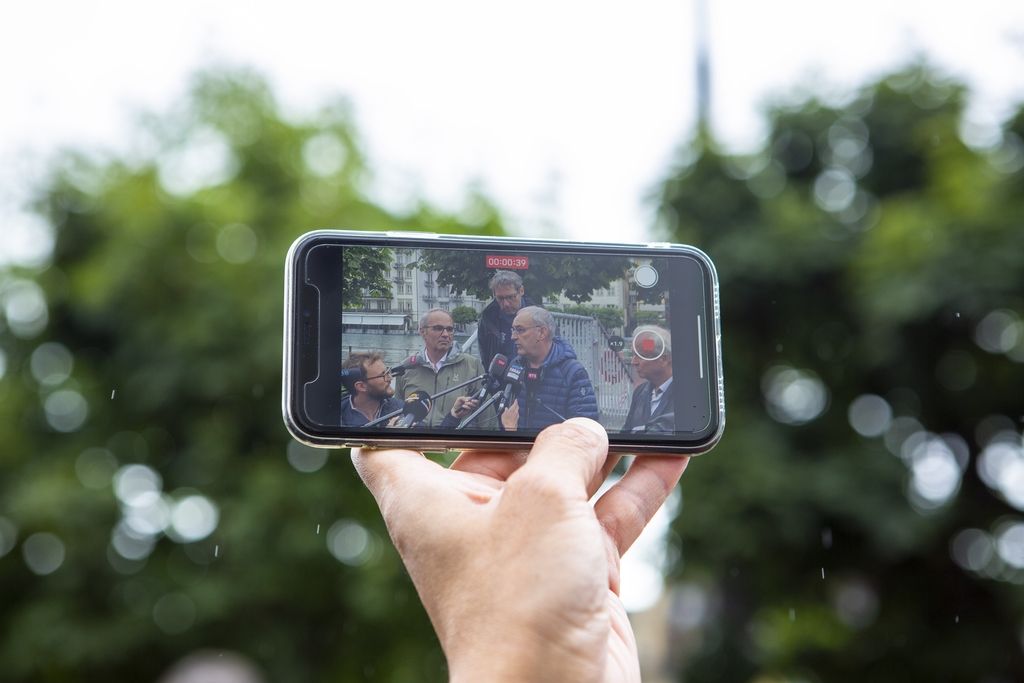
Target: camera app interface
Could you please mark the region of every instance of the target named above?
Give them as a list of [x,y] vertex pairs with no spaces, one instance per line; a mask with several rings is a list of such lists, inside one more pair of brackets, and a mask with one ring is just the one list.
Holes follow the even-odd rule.
[[671,294],[671,260],[616,255],[356,246],[344,248],[340,425],[351,427],[410,429],[536,431],[573,417],[597,419],[611,434],[672,434],[676,432]]

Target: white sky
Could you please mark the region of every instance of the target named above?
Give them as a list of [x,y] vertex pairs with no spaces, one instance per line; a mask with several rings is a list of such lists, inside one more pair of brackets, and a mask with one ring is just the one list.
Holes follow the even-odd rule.
[[[9,4],[0,23],[0,79],[6,102],[0,115],[0,261],[30,257],[38,235],[18,207],[56,149],[124,150],[138,111],[164,112],[187,90],[188,76],[201,67],[221,63],[253,66],[268,77],[291,117],[310,113],[339,94],[350,97],[376,178],[375,197],[396,210],[420,196],[450,211],[461,207],[469,184],[476,181],[500,205],[515,232],[609,241],[643,241],[654,222],[648,195],[671,166],[675,150],[688,139],[694,127],[694,0],[635,0],[630,3],[524,0],[510,4],[462,0],[294,1],[287,4],[229,0],[180,0],[176,3],[41,1]],[[990,0],[945,4],[921,0],[862,0],[857,3],[831,3],[818,0],[708,0],[712,74],[712,127],[729,149],[752,149],[764,133],[763,104],[798,87],[842,93],[922,54],[975,89],[973,118],[995,122],[1024,98],[1024,1]]]

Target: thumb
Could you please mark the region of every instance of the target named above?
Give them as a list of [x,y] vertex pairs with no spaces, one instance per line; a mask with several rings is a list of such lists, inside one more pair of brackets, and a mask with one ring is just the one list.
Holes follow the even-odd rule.
[[608,453],[608,441],[606,431],[596,422],[586,418],[572,418],[562,423],[548,427],[538,435],[526,463],[509,478],[508,485],[513,486],[518,482],[529,482],[572,499],[590,500],[591,488],[599,484]]

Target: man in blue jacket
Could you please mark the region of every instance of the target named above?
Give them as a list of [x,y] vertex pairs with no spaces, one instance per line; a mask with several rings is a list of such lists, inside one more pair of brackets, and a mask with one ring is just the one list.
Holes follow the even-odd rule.
[[573,417],[586,417],[594,420],[598,418],[597,400],[589,376],[568,342],[555,334],[555,323],[552,314],[539,306],[522,308],[513,320],[512,335],[518,354],[517,361],[523,366],[525,382],[518,399],[502,416],[502,425],[506,430],[527,429],[538,431],[548,426]]

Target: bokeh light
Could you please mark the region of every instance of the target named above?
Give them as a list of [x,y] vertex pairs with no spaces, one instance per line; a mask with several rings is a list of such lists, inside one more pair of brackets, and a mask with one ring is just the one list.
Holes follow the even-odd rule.
[[995,554],[995,549],[993,540],[987,532],[979,529],[965,529],[955,536],[952,541],[950,547],[951,556],[959,566],[971,572],[980,573],[987,567]]
[[40,286],[31,280],[9,280],[4,287],[0,299],[9,328],[16,336],[27,339],[35,337],[44,330],[48,322],[48,309],[44,293]]
[[997,309],[987,314],[976,326],[974,334],[974,341],[982,349],[992,354],[1003,353],[1018,362],[1024,362],[1024,323],[1016,312],[1008,309]]
[[336,174],[343,168],[348,156],[346,147],[336,134],[329,132],[325,132],[313,136],[304,143],[302,149],[302,157],[305,167],[314,175],[321,177],[328,177]]
[[234,223],[223,227],[218,233],[216,239],[216,248],[219,255],[227,262],[233,264],[243,264],[251,261],[258,251],[258,239],[255,233],[249,226],[239,223]]
[[145,465],[133,464],[120,468],[114,475],[113,482],[115,495],[126,506],[144,506],[159,498],[162,490],[162,478],[156,470]]
[[1016,569],[1024,569],[1024,520],[1012,519],[998,525],[994,535],[995,539],[995,548],[1000,558],[1008,565]]
[[941,506],[948,502],[959,489],[962,475],[962,469],[953,450],[942,437],[926,432],[919,432],[906,439],[902,449],[911,474],[909,482],[909,498],[916,508],[928,510]]
[[219,522],[219,511],[216,505],[207,497],[200,495],[190,495],[176,503],[170,515],[170,524],[169,535],[175,540],[182,542],[194,542],[207,537],[215,530]]
[[797,425],[807,423],[822,414],[828,406],[829,394],[828,389],[816,374],[809,370],[800,370],[787,366],[775,366],[767,371],[762,378],[762,390],[769,414],[778,421],[786,424]]
[[5,517],[0,516],[0,558],[7,554],[15,547],[17,540],[17,535],[18,531],[17,527],[12,521]]
[[62,565],[65,558],[65,547],[63,542],[57,535],[47,532],[39,532],[28,537],[22,544],[22,549],[25,562],[31,571],[38,575],[47,575],[53,573]]
[[979,476],[988,487],[996,492],[1008,503],[1019,510],[1024,510],[1024,452],[1019,435],[1014,432],[1000,432],[991,439],[979,455],[977,461],[977,471]]
[[287,460],[298,472],[309,473],[317,471],[325,465],[329,456],[329,450],[310,447],[297,441],[293,440],[287,445]]
[[881,436],[892,422],[892,409],[886,400],[880,396],[871,394],[864,394],[855,399],[850,405],[848,411],[848,419],[851,426],[856,432],[862,436],[871,438]]
[[84,397],[77,391],[69,389],[64,389],[53,393],[46,397],[43,403],[47,423],[55,430],[67,433],[79,429],[85,422],[89,414],[88,404]]
[[338,519],[329,529],[326,535],[327,546],[332,555],[341,562],[353,566],[360,566],[376,560],[381,551],[380,542],[373,533],[354,520],[348,519]]
[[33,377],[44,387],[55,387],[64,382],[72,373],[74,362],[71,352],[62,344],[54,342],[43,343],[33,351],[30,360],[30,367]]
[[103,448],[89,448],[82,452],[76,460],[75,467],[76,474],[80,482],[86,487],[92,489],[102,489],[111,484],[114,474],[118,468],[117,458],[108,450]]
[[196,615],[196,605],[185,593],[175,592],[164,596],[157,601],[153,608],[153,620],[162,631],[171,635],[183,633],[193,625]]
[[201,189],[218,185],[232,179],[238,170],[238,165],[230,146],[222,134],[212,128],[204,128],[195,132],[182,146],[169,150],[159,160],[158,178],[161,185],[170,194],[181,197],[189,196]]

